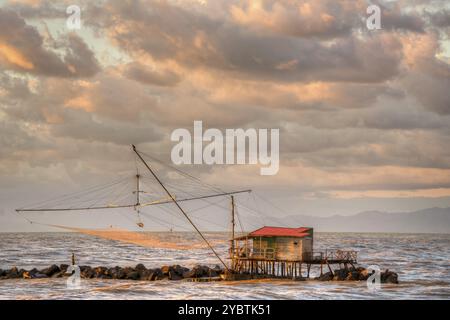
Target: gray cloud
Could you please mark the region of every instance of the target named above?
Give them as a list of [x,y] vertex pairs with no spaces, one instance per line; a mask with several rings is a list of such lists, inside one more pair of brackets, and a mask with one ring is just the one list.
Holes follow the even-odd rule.
[[424,73],[417,73],[407,79],[406,82],[408,88],[411,92],[422,104],[425,108],[433,111],[439,114],[446,115],[450,115],[450,69],[448,65],[442,64],[443,68],[440,75],[432,75]]
[[353,29],[361,26],[361,16],[364,12],[360,1],[344,2],[339,2],[327,0],[322,0],[313,2],[303,1],[263,1],[256,3],[249,1],[237,1],[231,4],[230,12],[233,20],[238,23],[243,25],[248,28],[262,32],[271,32],[296,37],[314,37],[326,39],[349,35]]
[[70,109],[65,115],[64,119],[65,123],[51,125],[51,132],[53,136],[63,137],[67,137],[80,140],[87,142],[97,142],[112,143],[120,145],[127,145],[152,142],[161,140],[162,134],[157,131],[156,125],[146,124],[148,125],[142,125],[126,123],[114,120],[99,121],[95,121],[90,113],[78,112]]
[[68,77],[82,77],[91,76],[98,72],[100,68],[94,54],[77,35],[71,34],[62,39],[65,53],[61,56],[46,46],[44,42],[43,38],[35,28],[27,24],[18,14],[13,11],[7,10],[0,8],[0,64],[5,68],[17,71],[49,76]]
[[450,10],[443,10],[436,12],[432,13],[428,13],[428,16],[432,25],[439,28],[446,28],[450,27]]
[[[371,37],[364,39],[353,37],[335,39],[332,44],[305,38],[288,38],[272,34],[263,34],[246,29],[227,20],[214,20],[203,14],[163,3],[150,1],[147,6],[140,2],[134,2],[131,8],[120,1],[110,1],[104,8],[106,12],[101,19],[92,19],[88,21],[100,29],[110,28],[109,36],[129,53],[134,54],[143,50],[157,60],[164,61],[172,59],[190,68],[208,68],[228,71],[234,76],[245,78],[253,78],[282,81],[312,81],[317,80],[340,81],[375,82],[388,79],[396,75],[401,58],[401,47],[396,38],[388,35]],[[120,22],[113,20],[117,16],[121,17]]]
[[397,3],[393,2],[385,4],[380,1],[377,1],[381,8],[381,21],[383,29],[394,30],[400,30],[421,33],[425,32],[425,28],[426,24],[423,18],[417,14],[405,14],[401,9],[401,5]]
[[133,62],[128,64],[125,66],[124,75],[129,78],[147,84],[161,86],[174,86],[182,80],[176,73],[170,71],[160,72],[154,70],[137,62]]

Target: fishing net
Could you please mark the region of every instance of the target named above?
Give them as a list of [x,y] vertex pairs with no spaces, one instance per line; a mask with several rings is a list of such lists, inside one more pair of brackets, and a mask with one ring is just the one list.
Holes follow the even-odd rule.
[[[230,195],[235,194],[239,199],[239,204],[235,207],[236,231],[244,232],[244,230],[258,228],[270,221],[280,226],[280,221],[261,212],[256,201],[253,208],[248,204],[250,200],[255,200],[254,196],[246,191],[231,191],[207,184],[195,177],[174,167],[169,166],[145,153],[139,152],[143,161],[137,158],[134,159],[134,167],[125,172],[117,173],[113,181],[86,188],[81,191],[56,197],[18,210],[19,214],[31,223],[43,225],[62,230],[81,233],[86,235],[148,247],[180,250],[204,248],[228,241],[229,236],[223,236],[219,239],[205,239],[201,231],[210,231],[229,232],[231,223],[230,214],[231,209]],[[195,236],[188,242],[177,235],[177,232],[192,232]],[[153,175],[146,165],[147,163],[157,175]],[[174,202],[174,198],[182,208],[181,210]],[[258,202],[267,201],[259,198]]]
[[[173,234],[164,233],[136,232],[124,229],[113,228],[107,229],[87,229],[70,227],[64,226],[54,225],[54,227],[100,238],[133,244],[150,248],[156,248],[180,250],[188,250],[205,248],[206,244],[199,239],[190,239],[188,244],[183,237],[177,233]],[[210,240],[209,242],[214,245],[219,245],[222,241],[218,240]]]

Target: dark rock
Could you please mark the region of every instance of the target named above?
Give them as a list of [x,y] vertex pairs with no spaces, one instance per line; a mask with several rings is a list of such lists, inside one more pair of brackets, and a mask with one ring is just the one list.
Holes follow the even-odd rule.
[[399,283],[398,279],[398,275],[395,273],[393,273],[386,277],[386,278],[384,282],[384,283],[388,283],[397,284]]
[[136,270],[132,267],[127,266],[129,267],[124,267],[123,269],[125,273],[128,273],[133,272]]
[[183,279],[182,275],[180,275],[173,270],[170,270],[169,273],[168,278],[169,276],[169,280],[179,280]]
[[208,276],[211,277],[218,277],[219,275],[219,273],[217,271],[213,269],[209,269],[209,273]]
[[195,277],[200,277],[207,276],[208,270],[210,268],[201,265],[197,265],[192,269],[195,273]]
[[28,271],[24,269],[20,269],[18,273],[19,273],[19,277],[21,278],[25,277],[22,275]]
[[41,274],[45,274],[47,277],[51,277],[54,274],[60,272],[60,268],[57,265],[53,265],[49,267],[40,271]]
[[32,269],[28,271],[28,275],[29,275],[31,279],[35,279],[48,278],[48,276],[37,269],[35,268]]
[[117,279],[117,269],[115,269],[119,267],[111,267],[113,268],[109,268],[107,272],[109,276],[113,279]]
[[32,275],[32,279],[37,279],[48,278],[48,276],[44,274],[40,273],[36,273]]
[[162,266],[161,269],[162,274],[164,275],[168,275],[170,270],[171,270],[171,267],[167,266]]
[[362,281],[363,280],[367,280],[369,278],[370,274],[368,270],[362,267],[359,267],[356,269],[359,275],[358,276],[358,280]]
[[398,277],[397,273],[386,270],[385,272],[381,272],[380,277],[381,283],[389,283],[398,284]]
[[357,267],[356,270],[357,271],[361,273],[363,271],[368,270],[366,268],[362,267]]
[[213,269],[218,275],[223,274],[225,273],[225,269],[223,269],[218,265],[216,265]]
[[153,272],[153,270],[151,269],[145,269],[147,270],[143,270],[139,271],[140,279],[141,280],[147,280],[151,281],[151,276]]
[[140,279],[140,275],[139,272],[135,271],[133,271],[126,274],[126,279],[133,280],[138,280]]
[[159,276],[156,278],[167,278],[171,280],[178,280],[182,278],[183,278],[183,274],[189,270],[188,268],[182,267],[179,265],[175,265],[171,266],[164,266],[160,268],[163,277]]
[[333,280],[333,274],[332,276],[331,272],[326,272],[328,273],[321,274],[323,275],[316,278],[315,279],[315,280],[322,281],[329,281]]
[[360,277],[360,275],[358,271],[350,271],[347,276],[346,280],[353,281],[358,281]]
[[152,272],[148,274],[143,280],[149,281],[153,281],[157,280],[158,274],[154,272]]
[[125,267],[123,270],[123,271],[125,274],[125,279],[135,280],[139,280],[140,278],[140,274],[132,267]]
[[152,281],[156,280],[156,279],[158,275],[158,270],[157,270],[151,269],[153,270],[149,270],[149,271],[148,275],[147,275],[145,280]]
[[123,268],[116,266],[116,267],[108,269],[108,275],[113,279],[124,279],[126,278],[126,274]]
[[338,281],[342,281],[346,280],[349,272],[348,271],[348,270],[343,269],[339,269],[334,271],[334,275],[333,280]]
[[60,266],[60,270],[65,273],[66,273],[67,269],[68,269],[69,265],[65,264],[61,264]]
[[94,270],[89,266],[81,266],[80,269],[80,273],[82,278],[89,279],[94,278],[95,274],[96,274]]
[[6,278],[9,279],[15,279],[20,277],[19,273],[19,269],[18,271],[17,267],[14,267],[12,268],[6,272]]
[[137,266],[136,264],[135,270],[138,272],[142,272],[148,269],[142,264],[138,264]]
[[189,270],[185,272],[182,274],[183,278],[192,278],[196,277],[196,270],[192,269],[193,270]]
[[149,277],[153,271],[152,269],[148,269],[142,264],[138,264],[135,268],[136,272],[138,272],[141,280],[148,280]]
[[211,277],[215,277],[219,275],[219,273],[214,269],[209,268],[208,266],[207,266],[198,265],[194,266],[192,270],[188,270],[183,272],[182,276],[184,277],[182,278],[192,278]]
[[146,280],[153,281],[157,280],[161,280],[165,278],[165,277],[163,273],[160,268],[158,268],[151,270],[151,271],[147,277]]
[[117,279],[125,279],[127,274],[124,269],[119,267],[117,275]]
[[36,274],[39,273],[39,270],[35,268],[32,269],[28,271],[31,277],[34,277],[32,276]]
[[159,268],[155,270],[156,274],[156,276],[155,280],[161,280],[168,279],[168,275],[166,275],[162,272],[161,268]]
[[94,273],[94,277],[96,278],[100,278],[104,279],[107,278],[111,278],[108,273],[108,269],[105,267],[97,267],[93,269]]
[[173,267],[172,265],[172,269],[177,275],[182,276],[184,272],[190,271],[188,270],[190,269],[181,266],[179,265],[174,265]]
[[123,270],[127,276],[129,273],[135,272],[135,269],[132,267],[126,267],[124,268],[123,269]]
[[16,267],[12,267],[9,271],[9,273],[18,273],[18,268]]

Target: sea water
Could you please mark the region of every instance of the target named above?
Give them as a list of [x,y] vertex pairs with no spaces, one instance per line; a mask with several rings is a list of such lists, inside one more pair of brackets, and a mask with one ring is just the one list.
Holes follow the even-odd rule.
[[[365,281],[355,282],[345,281],[339,282],[297,281],[277,280],[234,282],[211,282],[201,283],[163,280],[153,282],[120,280],[82,279],[80,288],[74,289],[66,286],[66,278],[25,280],[21,279],[7,280],[0,280],[0,299],[374,299],[450,299],[450,235],[428,234],[380,234],[358,233],[315,233],[314,250],[335,249],[358,251],[358,261],[361,266],[377,265],[383,270],[388,269],[398,273],[400,284],[384,284],[377,292],[369,290]],[[199,264],[214,266],[220,262],[207,248],[196,248],[189,250],[147,247],[76,233],[0,233],[0,268],[8,269],[14,266],[27,269],[48,267],[52,264],[70,264],[72,252],[75,253],[78,265],[101,266],[134,266],[140,262],[149,268],[177,264],[189,267]],[[200,241],[195,233],[156,233],[164,241],[180,241],[184,243],[192,243]],[[228,235],[224,233],[208,233],[206,237],[213,242],[221,256],[226,257]],[[320,267],[312,266],[311,276],[317,275]]]

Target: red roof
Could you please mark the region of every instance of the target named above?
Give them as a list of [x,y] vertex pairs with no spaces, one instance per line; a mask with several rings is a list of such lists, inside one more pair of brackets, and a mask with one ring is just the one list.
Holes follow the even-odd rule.
[[273,227],[265,226],[261,228],[254,231],[248,234],[250,235],[247,235],[251,237],[254,236],[273,236],[294,237],[303,237],[311,235],[307,232],[312,229],[311,228],[301,227],[297,228],[275,227]]

